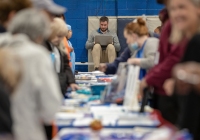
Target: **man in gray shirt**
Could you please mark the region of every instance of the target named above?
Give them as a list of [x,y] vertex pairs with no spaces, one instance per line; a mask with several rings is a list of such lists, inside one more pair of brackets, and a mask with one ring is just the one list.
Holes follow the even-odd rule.
[[[94,66],[95,70],[98,70],[99,66],[100,63],[104,63],[107,62],[111,63],[115,60],[116,56],[116,52],[120,51],[120,44],[117,36],[116,33],[114,33],[108,30],[109,19],[106,17],[101,17],[100,20],[100,28],[97,30],[92,32],[89,37],[86,43],[86,49],[91,49],[93,60],[94,62]],[[95,38],[96,35],[102,35],[113,36],[113,43],[106,46],[101,46],[101,44],[96,43],[94,38]]]

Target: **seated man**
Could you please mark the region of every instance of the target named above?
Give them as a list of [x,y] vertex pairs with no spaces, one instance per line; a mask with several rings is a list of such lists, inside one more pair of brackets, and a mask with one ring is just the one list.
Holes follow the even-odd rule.
[[[116,33],[113,33],[108,30],[108,26],[109,20],[107,17],[101,17],[100,20],[100,28],[97,30],[92,32],[89,37],[86,43],[86,49],[92,49],[92,55],[94,63],[94,66],[95,70],[98,70],[100,62],[101,63],[103,63],[107,62],[111,63],[115,60],[116,56],[116,51],[119,51],[120,49],[120,44],[117,36]],[[113,42],[109,44],[106,45],[108,46],[104,46],[100,44],[95,42],[95,36],[98,36],[96,35],[101,35],[112,36],[113,38]]]

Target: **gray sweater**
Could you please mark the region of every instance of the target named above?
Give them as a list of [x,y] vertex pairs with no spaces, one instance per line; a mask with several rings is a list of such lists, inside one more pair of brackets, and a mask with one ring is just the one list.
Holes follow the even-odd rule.
[[121,48],[120,45],[118,38],[116,34],[117,33],[114,33],[108,30],[105,34],[100,33],[99,30],[95,30],[97,31],[93,31],[88,38],[87,42],[86,43],[86,47],[85,45],[86,49],[92,49],[94,45],[94,37],[97,35],[109,35],[113,36],[113,41],[116,51],[120,51]]
[[22,78],[18,86],[16,91],[12,94],[11,98],[12,108],[11,107],[13,120],[14,122],[13,129],[15,137],[15,140],[46,140],[46,138],[43,124],[47,124],[47,125],[51,124],[54,119],[54,116],[57,111],[59,111],[62,101],[62,96],[59,85],[56,73],[55,73],[50,57],[50,55],[44,47],[31,42],[26,35],[17,35],[13,36],[8,34],[2,34],[0,37],[0,47],[2,46],[6,47],[10,47],[11,51],[15,52],[16,55],[20,57],[23,63],[23,73]]
[[[148,38],[144,47],[143,54],[143,58],[140,58],[141,62],[140,67],[144,69],[148,69],[147,70],[153,67],[155,65],[154,61],[155,63],[155,57],[156,53],[158,50],[159,43],[159,39],[155,38]],[[136,58],[136,55],[138,51],[133,51],[132,54],[132,58]]]

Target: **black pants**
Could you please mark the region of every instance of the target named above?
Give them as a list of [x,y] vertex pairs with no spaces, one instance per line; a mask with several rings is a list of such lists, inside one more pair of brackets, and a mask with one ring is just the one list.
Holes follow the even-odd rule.
[[178,114],[178,104],[175,96],[170,96],[172,97],[156,94],[157,93],[153,94],[152,99],[150,106],[155,109],[159,110],[161,113],[163,118],[168,121],[172,123],[173,124],[175,124],[177,122]]
[[189,95],[182,96],[178,96],[179,110],[179,115],[177,123],[177,126],[181,129],[188,129],[193,136],[194,138],[194,140],[200,140],[200,98],[200,94],[193,91],[188,94]]
[[192,93],[191,91],[188,95],[182,96],[174,94],[173,96],[169,97],[156,94],[153,95],[153,98],[151,103],[151,107],[152,107],[159,110],[161,113],[164,119],[165,119],[178,127],[178,128],[183,129],[188,129],[191,134],[193,135],[194,139],[195,140],[200,140],[200,97],[199,93],[195,93],[194,90]]
[[44,127],[45,129],[47,140],[51,140],[52,138],[52,129],[53,129],[52,125],[45,125]]

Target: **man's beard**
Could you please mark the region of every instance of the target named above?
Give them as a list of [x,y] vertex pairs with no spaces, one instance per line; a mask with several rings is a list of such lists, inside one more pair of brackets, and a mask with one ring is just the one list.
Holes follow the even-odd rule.
[[109,29],[107,28],[105,29],[101,29],[102,32],[105,32]]

